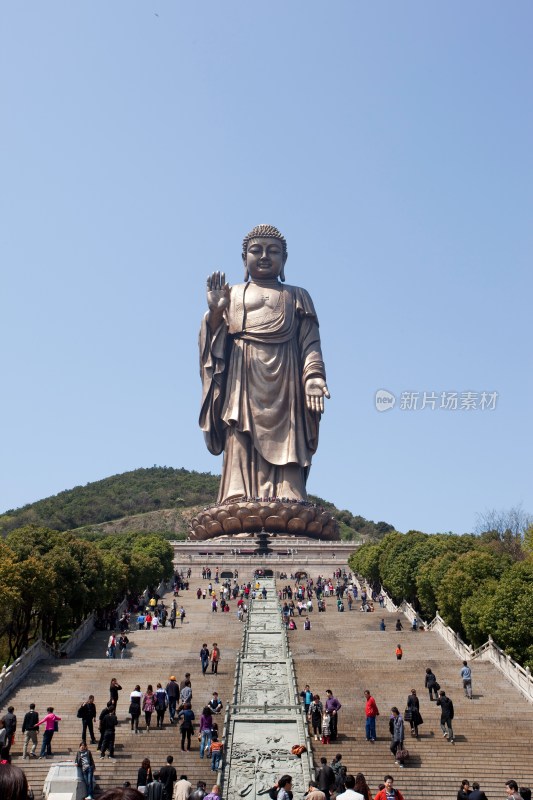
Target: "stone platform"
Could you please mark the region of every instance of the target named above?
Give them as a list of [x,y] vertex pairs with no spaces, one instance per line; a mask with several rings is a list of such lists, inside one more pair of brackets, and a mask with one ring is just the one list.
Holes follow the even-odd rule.
[[277,578],[284,574],[289,574],[303,571],[314,576],[321,574],[330,574],[338,568],[349,570],[348,563],[349,556],[363,543],[350,541],[322,541],[306,537],[297,537],[281,534],[269,534],[269,553],[260,555],[258,548],[257,534],[223,535],[209,540],[170,541],[174,551],[174,564],[176,570],[191,568],[193,581],[201,574],[202,566],[210,566],[213,571],[218,567],[221,576],[226,577],[229,572],[233,576],[235,570],[241,575],[253,575],[256,570],[261,569]]
[[263,531],[270,533],[279,533],[331,541],[339,540],[339,526],[333,514],[322,507],[301,501],[274,500],[270,501],[250,501],[242,500],[206,508],[192,520],[190,539],[196,541],[208,539],[229,534],[256,533]]

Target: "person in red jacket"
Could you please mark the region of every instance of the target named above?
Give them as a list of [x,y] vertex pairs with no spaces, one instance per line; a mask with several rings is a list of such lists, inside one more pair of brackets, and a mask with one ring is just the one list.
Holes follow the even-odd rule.
[[376,741],[376,717],[380,714],[375,700],[368,689],[364,691],[365,699],[366,697],[365,714],[366,719],[365,728],[366,737],[367,741]]
[[394,800],[405,800],[401,792],[393,787],[394,780],[392,776],[386,775],[384,778],[385,788],[378,792],[373,800],[390,800],[394,797]]

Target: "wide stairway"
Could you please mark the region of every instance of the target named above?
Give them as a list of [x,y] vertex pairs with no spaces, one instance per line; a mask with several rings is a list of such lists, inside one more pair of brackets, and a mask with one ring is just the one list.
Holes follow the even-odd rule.
[[[512,778],[525,787],[533,785],[533,755],[532,751],[533,709],[491,663],[472,662],[474,700],[465,698],[459,672],[463,663],[435,632],[411,632],[405,616],[386,612],[376,604],[375,613],[361,613],[357,603],[352,611],[337,612],[335,598],[328,598],[326,613],[311,613],[312,629],[304,631],[303,619],[297,620],[298,630],[289,632],[289,644],[293,656],[298,687],[300,692],[306,684],[325,701],[326,690],[330,688],[343,705],[339,715],[339,739],[327,746],[313,740],[315,766],[324,755],[330,763],[335,754],[341,753],[349,773],[363,772],[374,796],[385,774],[392,774],[397,787],[408,800],[434,799],[455,800],[462,779],[477,780],[490,800],[505,796],[505,781]],[[407,722],[405,744],[411,754],[404,770],[395,764],[390,749],[389,720],[391,707],[396,705],[403,714],[411,688],[416,689],[424,722],[420,727],[420,739],[412,738]],[[444,739],[440,727],[440,708],[430,701],[424,685],[425,669],[430,666],[442,688],[454,702],[455,714],[453,725],[455,745]],[[377,722],[378,741],[366,742],[364,689],[369,689],[375,698],[380,712]],[[403,658],[399,662],[394,653],[399,642],[403,649]],[[394,626],[399,616],[406,630],[397,633]],[[385,633],[378,629],[382,616],[386,623]]]
[[[328,746],[312,741],[315,766],[325,754],[329,762],[338,751],[349,772],[363,771],[374,795],[385,774],[390,773],[407,800],[455,800],[461,779],[478,780],[490,799],[505,797],[504,781],[512,777],[521,785],[533,785],[533,757],[532,753],[533,709],[490,663],[472,662],[474,698],[471,702],[463,696],[459,660],[436,633],[395,631],[396,615],[376,607],[375,613],[337,612],[335,598],[328,598],[326,614],[311,613],[312,630],[304,631],[303,618],[297,619],[298,630],[288,632],[299,691],[307,684],[323,698],[330,687],[343,705],[339,718],[339,740]],[[110,679],[115,676],[123,688],[118,705],[119,724],[116,735],[115,761],[99,760],[95,745],[91,747],[96,764],[96,782],[102,790],[129,780],[135,787],[138,767],[144,757],[150,758],[153,768],[161,767],[170,753],[178,774],[186,774],[194,786],[199,779],[214,783],[209,760],[200,760],[198,739],[194,735],[191,752],[181,752],[179,726],[170,726],[167,713],[164,730],[145,730],[142,718],[139,736],[131,732],[128,717],[129,694],[138,682],[144,691],[148,683],[166,685],[171,674],[182,680],[186,671],[191,673],[194,709],[198,722],[202,707],[216,689],[224,704],[232,698],[237,653],[241,645],[243,627],[236,617],[236,603],[232,601],[230,613],[211,613],[209,600],[196,600],[195,588],[208,582],[193,577],[190,591],[181,593],[177,604],[183,603],[187,613],[184,624],[152,631],[132,631],[128,659],[106,660],[107,632],[95,632],[73,659],[42,661],[1,708],[0,715],[12,704],[19,719],[12,762],[24,768],[38,799],[51,761],[72,760],[80,743],[81,721],[75,716],[81,701],[94,693],[98,714],[108,701]],[[51,704],[62,720],[52,742],[53,760],[22,760],[21,723],[30,702],[35,702],[42,717]],[[411,756],[404,770],[395,765],[389,747],[388,718],[393,704],[403,712],[410,689],[417,688],[424,720],[418,741],[411,738],[406,724],[406,744]],[[443,738],[439,724],[439,710],[424,689],[425,667],[430,666],[455,705],[455,745]],[[369,688],[382,712],[377,722],[378,742],[367,743],[364,730],[364,689]],[[216,640],[223,654],[218,675],[202,675],[199,654],[203,641],[210,647]],[[401,642],[404,653],[402,661],[396,661],[395,648]],[[386,632],[378,631],[381,617],[386,618]],[[222,714],[217,720],[222,733]]]
[[[24,768],[37,799],[41,796],[41,790],[51,763],[74,758],[80,742],[82,722],[76,715],[80,704],[90,694],[94,695],[98,715],[109,699],[110,678],[116,677],[123,688],[120,693],[117,712],[119,724],[116,730],[115,761],[100,760],[96,745],[89,746],[95,760],[97,785],[103,789],[121,785],[127,779],[136,787],[137,771],[144,757],[150,758],[153,770],[163,766],[168,755],[173,754],[177,775],[186,774],[195,787],[198,780],[205,780],[209,788],[216,779],[209,758],[200,761],[198,737],[193,735],[191,752],[182,752],[179,725],[170,725],[167,711],[163,730],[155,729],[155,712],[152,718],[152,728],[147,732],[141,715],[139,735],[131,732],[128,711],[130,693],[138,682],[144,692],[148,683],[166,685],[170,676],[175,675],[179,683],[190,671],[197,731],[202,708],[216,690],[224,704],[232,698],[236,658],[242,640],[243,626],[236,617],[236,602],[230,602],[231,611],[227,613],[212,613],[209,599],[197,600],[195,589],[209,582],[197,579],[188,592],[180,592],[177,602],[184,605],[187,614],[182,626],[178,620],[174,631],[169,625],[156,631],[133,631],[128,634],[130,640],[128,658],[108,660],[105,653],[109,632],[95,632],[72,659],[42,661],[19,686],[0,711],[3,716],[9,704],[14,706],[18,721],[16,740],[12,749],[13,763]],[[50,705],[62,719],[52,741],[53,759],[22,760],[22,721],[30,702],[34,702],[41,719]],[[202,675],[199,652],[204,641],[210,647],[216,641],[222,653],[217,675]],[[224,717],[221,713],[217,719],[221,736]],[[171,593],[165,597],[166,606],[170,606],[172,598]],[[44,726],[40,727],[38,755]],[[98,739],[97,723],[94,733]]]

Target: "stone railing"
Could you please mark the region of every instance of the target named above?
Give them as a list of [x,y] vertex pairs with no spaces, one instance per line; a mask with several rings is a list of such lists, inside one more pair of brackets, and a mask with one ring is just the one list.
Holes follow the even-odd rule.
[[26,650],[7,668],[5,664],[0,673],[0,705],[9,696],[18,684],[34,666],[36,663],[44,658],[57,655],[57,651],[40,639]]
[[[438,612],[433,620],[428,623],[422,620],[411,604],[404,601],[397,607],[383,587],[381,587],[385,608],[394,613],[401,612],[411,621],[416,618],[421,628],[438,633],[462,660],[477,660],[490,661],[504,676],[509,682],[513,684],[528,701],[533,704],[533,677],[529,668],[524,668],[516,662],[498,646],[490,635],[487,642],[476,649],[465,643],[457,633],[451,627],[447,625]],[[364,580],[360,576],[357,581],[360,585]]]
[[[38,661],[52,657],[59,658],[72,657],[79,648],[89,637],[94,632],[96,616],[94,612],[87,617],[64,644],[57,650],[52,647],[40,638],[8,667],[5,664],[0,672],[0,705],[4,700],[11,693]],[[167,582],[161,581],[156,591],[161,596],[168,588]],[[126,607],[127,603],[125,598],[117,608],[117,614],[121,614]],[[144,595],[149,597],[149,593],[147,588]]]
[[60,647],[59,651],[60,657],[71,657],[83,643],[87,640],[94,630],[95,626],[96,615],[93,611],[81,624],[74,632],[70,638]]
[[460,636],[449,626],[444,621],[437,612],[436,616],[430,623],[426,625],[426,630],[432,630],[438,633],[457,654],[461,659],[466,660],[473,658],[474,651],[470,646],[463,642]]
[[489,635],[489,640],[480,647],[473,651],[472,658],[477,658],[481,660],[488,660],[496,666],[531,703],[533,703],[533,680],[530,668],[524,668],[512,659],[499,647],[495,643]]

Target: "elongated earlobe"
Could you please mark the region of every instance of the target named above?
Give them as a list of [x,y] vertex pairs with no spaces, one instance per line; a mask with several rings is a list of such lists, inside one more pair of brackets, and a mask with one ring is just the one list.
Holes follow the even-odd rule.
[[244,273],[244,281],[247,282],[248,282],[249,278],[249,272],[247,266],[245,266]]
[[284,266],[283,266],[280,273],[280,280],[283,282],[285,282],[285,279]]

